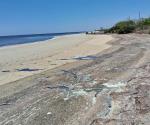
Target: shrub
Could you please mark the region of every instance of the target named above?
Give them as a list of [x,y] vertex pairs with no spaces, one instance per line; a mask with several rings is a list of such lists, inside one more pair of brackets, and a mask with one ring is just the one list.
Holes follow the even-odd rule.
[[[143,32],[145,31],[150,34],[150,22],[150,18],[142,18],[144,19],[136,20],[135,21],[133,20],[123,21],[119,22],[111,28],[106,30],[105,33],[112,33],[125,34],[135,32]],[[148,30],[149,32],[147,32]]]
[[142,25],[149,26],[150,26],[150,18],[147,18],[142,21]]
[[130,20],[131,21],[122,21],[118,23],[107,31],[110,33],[116,33],[121,34],[132,33],[135,29],[135,24],[136,26],[135,22]]
[[149,29],[150,25],[150,18],[146,18],[144,19],[144,18],[137,21],[136,29],[140,30],[144,30]]

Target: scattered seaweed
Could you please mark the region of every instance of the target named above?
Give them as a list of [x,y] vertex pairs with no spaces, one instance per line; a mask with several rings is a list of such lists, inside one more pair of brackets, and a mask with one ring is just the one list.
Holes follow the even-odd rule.
[[42,70],[44,69],[32,69],[28,68],[25,68],[21,69],[16,69],[17,71],[22,72],[30,72]]
[[96,60],[96,58],[98,57],[94,56],[89,55],[89,56],[78,57],[74,57],[73,59],[80,60]]
[[2,72],[6,73],[11,71],[9,70],[3,70]]

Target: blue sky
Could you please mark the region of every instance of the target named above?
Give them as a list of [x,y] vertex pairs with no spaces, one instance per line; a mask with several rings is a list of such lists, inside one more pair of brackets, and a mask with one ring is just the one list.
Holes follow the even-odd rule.
[[138,18],[138,12],[141,11],[141,15],[145,17],[150,16],[150,0],[0,0],[0,35],[24,34],[37,33],[45,33],[58,32],[79,31],[92,30],[101,26],[107,27],[111,26],[116,22],[120,20],[127,19],[129,16],[133,18]]

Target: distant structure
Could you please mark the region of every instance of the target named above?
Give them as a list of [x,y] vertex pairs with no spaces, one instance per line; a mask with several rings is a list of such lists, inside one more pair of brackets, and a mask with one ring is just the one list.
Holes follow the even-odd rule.
[[105,32],[105,31],[102,27],[99,29],[97,29],[93,31],[87,32],[85,33],[88,34],[104,34]]

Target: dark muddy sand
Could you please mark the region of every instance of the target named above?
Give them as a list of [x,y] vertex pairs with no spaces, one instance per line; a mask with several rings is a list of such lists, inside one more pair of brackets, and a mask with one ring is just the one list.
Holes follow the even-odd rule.
[[149,125],[150,123],[150,35],[141,35],[131,34],[129,35],[113,35],[117,39],[108,43],[112,45],[112,48],[107,49],[100,53],[92,56],[86,57],[78,58],[76,62],[70,63],[48,71],[35,75],[7,84],[1,85],[0,90],[0,125]]

